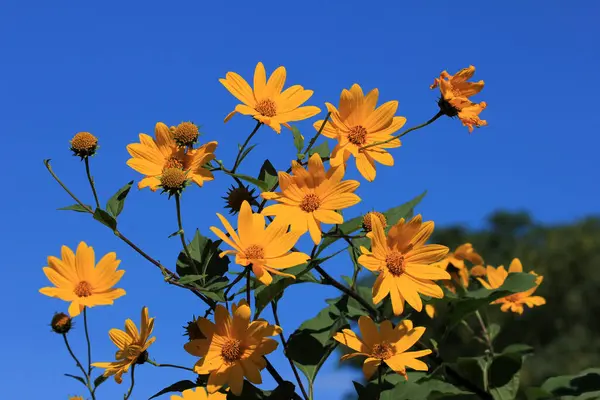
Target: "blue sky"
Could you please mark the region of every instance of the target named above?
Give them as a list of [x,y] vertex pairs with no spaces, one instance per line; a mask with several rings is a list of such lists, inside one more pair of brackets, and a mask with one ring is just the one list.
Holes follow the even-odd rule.
[[[316,92],[308,103],[322,107],[325,100],[337,104],[340,91],[356,82],[365,89],[380,88],[380,101],[399,100],[399,114],[408,118],[407,126],[419,124],[436,113],[436,93],[427,88],[443,68],[451,72],[470,64],[477,66],[476,79],[485,79],[486,87],[478,98],[489,103],[483,115],[490,124],[470,135],[458,121],[446,118],[405,138],[402,148],[394,150],[396,166],[379,168],[375,183],[361,182],[359,193],[364,201],[346,214],[354,216],[371,209],[388,209],[428,189],[429,193],[417,210],[440,225],[460,223],[481,227],[486,215],[497,208],[529,210],[541,222],[569,221],[600,211],[597,154],[600,53],[597,2],[517,1],[479,3],[326,1],[299,2],[62,2],[20,1],[4,2],[0,15],[1,93],[3,132],[4,195],[0,199],[2,210],[4,287],[0,294],[0,305],[4,319],[0,351],[4,357],[2,397],[66,399],[68,395],[85,394],[81,385],[61,374],[77,372],[60,339],[47,327],[53,312],[67,310],[63,302],[40,295],[38,289],[49,284],[41,271],[48,255],[59,255],[63,243],[73,248],[82,240],[93,246],[98,256],[115,250],[127,272],[119,285],[128,291],[113,307],[96,307],[89,313],[95,361],[111,361],[115,350],[106,332],[131,316],[136,322],[144,304],[156,318],[156,340],[150,355],[159,362],[192,365],[195,360],[184,352],[181,326],[193,315],[202,313],[205,307],[187,292],[164,284],[156,270],[99,224],[81,214],[54,210],[73,203],[44,170],[42,159],[52,157],[54,169],[78,196],[92,202],[82,163],[68,153],[69,140],[77,131],[90,131],[100,138],[101,151],[93,160],[93,172],[103,202],[127,181],[141,177],[126,166],[126,144],[136,141],[139,132],[151,133],[157,120],[172,124],[191,119],[203,125],[204,140],[219,140],[218,157],[231,165],[237,146],[254,126],[251,120],[238,116],[224,126],[223,117],[238,103],[217,80],[233,70],[250,80],[257,61],[263,61],[269,73],[282,64],[288,69],[287,86],[298,83]],[[176,229],[174,203],[159,194],[133,189],[119,223],[121,230],[163,263],[174,264],[180,243],[166,237]],[[220,198],[232,179],[219,174],[213,183],[186,191],[183,201],[185,230],[210,235],[208,227],[216,223],[215,212],[223,212]],[[335,291],[314,285],[292,288],[280,305],[282,325],[288,335],[304,320],[325,307],[324,298],[335,296]],[[266,154],[279,170],[287,168],[294,153],[292,134],[284,130],[280,136],[264,127],[253,141],[259,145],[244,165],[244,173],[255,174]],[[140,369],[133,399],[145,399],[160,389],[190,374],[145,366]],[[337,399],[352,387],[347,370],[336,371],[337,360],[329,360],[317,382],[317,398]],[[128,381],[119,387],[112,380],[99,389],[99,399],[119,398],[126,390]],[[326,265],[333,276],[348,274],[352,267],[342,258]],[[79,319],[70,340],[83,357],[83,324]],[[293,380],[289,367],[280,354],[270,357],[286,378]],[[307,135],[313,134],[310,120],[297,125]],[[348,176],[358,177],[353,166]]]

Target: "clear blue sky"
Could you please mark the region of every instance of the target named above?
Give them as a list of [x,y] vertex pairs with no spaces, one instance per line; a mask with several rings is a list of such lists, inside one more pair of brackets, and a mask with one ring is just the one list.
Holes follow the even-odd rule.
[[[484,115],[490,124],[471,135],[460,123],[446,118],[425,129],[407,136],[402,148],[394,150],[395,168],[380,168],[374,184],[363,181],[358,191],[364,201],[349,212],[355,215],[372,208],[385,209],[405,201],[428,188],[429,194],[417,210],[438,224],[463,223],[480,227],[485,216],[498,207],[529,210],[542,222],[570,221],[600,210],[598,176],[598,105],[600,57],[598,18],[600,7],[595,1],[467,2],[416,2],[310,1],[296,2],[84,2],[4,1],[0,15],[1,95],[3,149],[2,246],[4,278],[0,299],[3,317],[0,351],[5,361],[2,370],[2,398],[62,399],[85,391],[79,383],[62,376],[63,372],[77,373],[59,338],[47,326],[54,311],[66,310],[66,303],[39,295],[38,289],[49,284],[41,271],[48,255],[59,255],[63,243],[74,248],[81,239],[94,247],[98,255],[115,250],[127,272],[120,284],[128,293],[111,307],[97,307],[90,311],[95,361],[111,361],[115,350],[107,335],[108,328],[120,327],[128,316],[139,322],[139,311],[144,304],[156,318],[156,337],[150,355],[159,362],[192,365],[195,360],[183,351],[182,324],[205,309],[191,294],[164,284],[156,270],[103,227],[82,214],[54,210],[73,203],[46,172],[41,160],[52,157],[55,170],[88,204],[92,202],[82,163],[68,153],[69,140],[77,131],[89,131],[100,137],[101,150],[93,160],[93,170],[103,202],[127,181],[141,177],[126,166],[126,144],[136,141],[139,132],[151,133],[157,120],[173,125],[188,119],[202,124],[205,140],[219,140],[218,157],[230,164],[237,147],[254,125],[251,120],[238,116],[225,126],[222,119],[238,103],[217,80],[233,70],[250,79],[257,61],[265,62],[268,72],[283,64],[288,70],[287,85],[299,84],[316,91],[309,104],[337,103],[340,91],[358,81],[365,89],[380,88],[380,101],[399,100],[399,114],[408,117],[407,127],[421,123],[436,113],[436,95],[427,88],[441,70],[455,71],[470,64],[477,66],[476,78],[487,83],[479,98],[489,103]],[[179,241],[166,237],[176,229],[174,204],[167,197],[134,189],[119,223],[122,231],[164,263],[172,265],[179,250]],[[191,233],[197,226],[205,235],[222,209],[221,195],[232,179],[218,174],[216,181],[184,193],[185,228]],[[315,315],[335,292],[315,285],[291,289],[283,302],[282,324],[288,336],[305,318]],[[246,164],[246,173],[256,173],[266,151],[278,169],[286,169],[294,151],[290,132],[284,130],[281,136],[264,127],[254,141],[259,145]],[[147,366],[140,368],[134,399],[145,399],[163,387],[190,375]],[[318,398],[338,399],[352,386],[347,372],[335,370],[337,360],[330,360],[317,383]],[[109,382],[98,391],[100,400],[119,398],[128,386]],[[351,266],[342,258],[326,265],[333,275],[349,274]],[[83,356],[82,320],[70,337],[79,354]],[[280,355],[270,358],[291,381],[289,366]],[[298,125],[306,135],[313,134],[310,121]]]

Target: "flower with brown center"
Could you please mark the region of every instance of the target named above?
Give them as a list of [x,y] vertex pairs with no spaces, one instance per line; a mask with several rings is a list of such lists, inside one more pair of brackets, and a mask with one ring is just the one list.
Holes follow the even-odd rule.
[[130,319],[125,320],[125,331],[118,329],[110,329],[109,336],[111,340],[119,349],[116,353],[116,361],[110,362],[100,362],[91,364],[96,367],[105,369],[103,376],[106,377],[114,376],[115,380],[118,384],[122,383],[122,375],[126,373],[132,365],[144,363],[148,357],[147,350],[156,339],[155,337],[150,338],[154,325],[154,318],[149,318],[148,307],[143,307],[141,314],[140,332],[134,322]]
[[279,134],[283,125],[290,129],[289,122],[304,120],[320,113],[320,108],[313,106],[302,106],[313,94],[313,90],[305,90],[301,85],[294,85],[283,91],[283,87],[286,79],[286,69],[282,66],[278,67],[267,80],[264,66],[260,61],[256,67],[254,75],[254,85],[253,89],[238,73],[228,72],[225,79],[219,80],[228,91],[244,104],[236,105],[235,110],[226,116],[225,123],[234,115],[238,113],[251,116],[261,123],[269,126]]
[[289,223],[278,217],[265,228],[265,216],[253,213],[250,203],[243,201],[238,218],[238,228],[237,232],[232,226],[221,214],[217,215],[228,234],[213,226],[209,230],[234,249],[221,252],[220,257],[230,254],[236,254],[236,263],[243,266],[251,265],[252,270],[258,280],[267,286],[273,281],[272,274],[295,278],[293,275],[282,272],[281,270],[305,263],[310,258],[307,254],[290,250],[294,247],[301,234],[297,232],[288,232]]
[[422,311],[422,301],[419,293],[436,298],[443,298],[443,290],[432,280],[445,279],[450,279],[450,275],[440,268],[430,265],[443,258],[448,253],[448,248],[440,245],[424,244],[433,233],[434,225],[432,221],[423,223],[420,214],[407,223],[402,219],[390,229],[387,238],[380,220],[376,218],[371,219],[372,231],[366,235],[371,239],[371,251],[361,246],[362,255],[358,258],[358,263],[379,275],[372,289],[373,301],[376,305],[389,295],[391,299],[394,314],[399,315],[403,312],[405,299],[416,311]]
[[132,158],[127,161],[128,166],[146,176],[138,184],[138,188],[150,187],[151,191],[155,191],[160,187],[166,185],[170,188],[185,184],[188,179],[200,186],[206,181],[214,180],[213,174],[203,166],[215,158],[214,151],[217,146],[217,142],[213,141],[203,145],[196,149],[188,149],[180,147],[175,140],[171,131],[164,123],[158,122],[155,128],[155,138],[145,134],[139,134],[140,143],[128,144],[127,149]]
[[51,321],[51,327],[54,332],[60,334],[64,334],[68,333],[72,326],[72,320],[67,314],[60,312],[62,313],[55,313]]
[[418,371],[428,371],[428,366],[417,358],[430,354],[432,350],[406,351],[418,341],[425,331],[424,327],[413,328],[411,320],[404,320],[394,328],[391,322],[387,320],[382,322],[379,327],[367,316],[360,316],[358,323],[362,339],[349,329],[344,329],[333,336],[335,340],[351,348],[355,352],[342,356],[341,361],[358,356],[363,356],[367,357],[363,365],[364,376],[368,381],[374,374],[383,362],[397,373],[407,378],[406,366]]
[[366,213],[363,217],[363,221],[362,225],[365,232],[371,232],[372,230],[372,225],[371,221],[373,217],[378,218],[380,221],[384,229],[387,227],[387,220],[384,214],[374,211],[373,211]]
[[[407,118],[395,116],[398,106],[398,101],[389,101],[376,108],[379,93],[378,89],[374,89],[365,96],[359,84],[354,84],[350,90],[344,89],[340,98],[339,109],[329,103],[325,103],[331,114],[331,118],[322,130],[322,134],[328,138],[337,139],[338,143],[332,151],[330,162],[332,166],[344,165],[351,155],[356,158],[356,166],[363,177],[369,181],[373,181],[376,175],[375,162],[388,166],[394,165],[394,159],[386,149],[401,147],[400,139],[395,139],[383,144],[363,149],[366,146],[391,139],[393,134],[405,124]],[[313,123],[314,129],[319,130],[323,124],[323,120]]]
[[478,265],[483,263],[483,259],[474,249],[471,243],[465,243],[456,248],[454,252],[449,253],[444,259],[437,263],[435,265],[449,272],[454,282],[466,288],[468,287],[470,274],[468,266],[464,263],[467,261],[474,265]]
[[172,130],[172,134],[173,138],[178,145],[179,146],[187,147],[191,147],[197,142],[199,135],[199,127],[191,122],[182,122],[176,127]]
[[292,175],[282,172],[278,173],[281,192],[262,192],[261,197],[268,200],[273,200],[279,203],[267,207],[262,211],[262,215],[273,216],[290,222],[292,231],[302,234],[308,231],[314,243],[318,244],[321,240],[321,224],[341,224],[344,220],[341,214],[335,211],[350,207],[360,202],[360,197],[353,193],[359,187],[359,182],[354,180],[342,180],[344,175],[344,169],[343,165],[331,168],[326,172],[321,158],[316,152],[309,158],[307,170],[296,162],[292,160]]
[[94,155],[98,147],[98,140],[95,136],[88,132],[79,132],[72,138],[70,142],[71,146],[71,151],[73,151],[74,155],[81,157],[81,159]]
[[[494,301],[490,304],[501,304],[501,311],[506,312],[510,310],[515,313],[523,314],[525,305],[531,308],[535,306],[545,305],[546,301],[542,296],[532,296],[544,279],[538,275],[534,272],[530,270],[530,274],[536,276],[536,285],[532,288],[526,291],[507,296]],[[511,263],[507,272],[503,266],[496,267],[488,266],[486,271],[487,281],[481,278],[477,278],[480,283],[487,289],[495,289],[500,287],[504,282],[510,273],[523,273],[523,268],[519,259],[515,258]]]
[[55,297],[71,303],[68,310],[71,317],[77,316],[86,307],[93,307],[99,305],[112,305],[115,299],[125,295],[125,290],[112,288],[121,278],[126,271],[117,269],[120,263],[114,252],[106,254],[96,265],[94,249],[82,241],[77,247],[76,254],[66,246],[62,246],[61,253],[62,259],[52,256],[48,257],[48,266],[43,268],[44,273],[54,286],[40,289],[40,293],[51,297]]
[[266,367],[266,362],[263,356],[274,351],[279,343],[267,337],[281,333],[281,327],[272,325],[261,319],[250,322],[251,310],[246,301],[242,300],[237,305],[233,304],[231,316],[226,308],[221,305],[217,305],[214,314],[215,324],[204,318],[199,319],[198,324],[205,338],[191,341],[183,347],[188,353],[201,358],[196,364],[194,369],[197,374],[210,374],[207,387],[209,393],[215,393],[223,386],[228,384],[232,393],[239,396],[242,390],[244,377],[254,384],[262,383],[260,371]]

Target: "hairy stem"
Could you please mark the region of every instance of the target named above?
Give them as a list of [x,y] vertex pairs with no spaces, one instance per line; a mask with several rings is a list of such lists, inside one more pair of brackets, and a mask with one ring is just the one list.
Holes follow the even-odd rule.
[[241,162],[241,156],[253,136],[255,135],[262,124],[262,122],[258,121],[254,129],[249,135],[239,150],[233,167],[231,170],[231,173],[235,173]]
[[91,376],[92,367],[91,364],[91,344],[89,336],[89,332],[87,320],[87,307],[84,307],[83,313],[84,319],[84,327],[87,346],[88,366],[88,376]]
[[475,314],[478,320],[482,330],[482,334],[489,349],[492,353],[493,355],[494,351],[493,342],[486,325],[484,322],[479,310],[476,310]]
[[156,362],[151,360],[147,360],[148,363],[157,367],[163,367],[180,369],[185,370],[192,372],[195,372],[193,368],[186,367],[172,364],[160,364]]
[[89,374],[87,373],[81,363],[76,356],[71,348],[67,338],[67,334],[62,334],[65,344],[69,353],[85,377],[86,382],[86,386],[88,389],[93,399],[95,400],[95,395],[93,389],[92,391],[92,387]]
[[[187,257],[191,267],[195,270],[195,263],[188,248],[187,243],[184,232],[182,222],[181,213],[180,194],[175,194],[176,208],[177,214],[178,230],[178,234],[181,240],[182,246]],[[201,271],[196,271],[199,272]]]
[[311,149],[322,132],[331,115],[331,112],[328,112],[320,127],[320,128],[310,141],[306,149],[303,154],[305,155],[308,154]]
[[91,187],[97,208],[101,208],[100,205],[97,193],[96,191],[93,177],[91,175],[89,163],[89,157],[86,156],[84,159],[87,177]]
[[135,369],[136,365],[135,362],[132,366],[131,371],[131,384],[129,389],[127,393],[124,398],[124,400],[128,400],[130,397],[132,393],[135,383]]

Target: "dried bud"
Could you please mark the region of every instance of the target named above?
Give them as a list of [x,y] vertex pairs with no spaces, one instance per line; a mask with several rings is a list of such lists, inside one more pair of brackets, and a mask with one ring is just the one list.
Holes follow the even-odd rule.
[[369,212],[363,216],[363,224],[362,224],[364,231],[369,232],[372,230],[372,217],[375,216],[379,219],[384,229],[387,227],[387,220],[384,214],[374,211],[370,211],[372,212]]
[[188,322],[184,328],[186,332],[185,333],[184,335],[187,335],[189,340],[190,341],[198,339],[204,339],[206,338],[202,332],[201,331],[197,323],[198,319],[194,316],[192,320]]
[[190,122],[181,122],[178,126],[171,130],[173,138],[178,145],[183,147],[184,146],[190,147],[194,145],[197,141],[199,136],[199,130],[198,126]]
[[62,313],[55,313],[51,321],[51,327],[53,331],[59,334],[66,334],[71,329],[72,325],[72,320],[67,314],[60,312]]
[[98,140],[95,136],[88,132],[79,132],[74,136],[70,142],[71,146],[71,151],[73,151],[74,155],[81,157],[83,159],[90,156],[94,155],[98,147]]
[[244,201],[248,201],[249,205],[255,202],[258,196],[254,196],[255,188],[251,189],[247,186],[239,186],[237,187],[233,186],[227,191],[227,196],[222,198],[227,202],[226,208],[229,208],[229,213],[233,215],[239,212],[242,205]]

